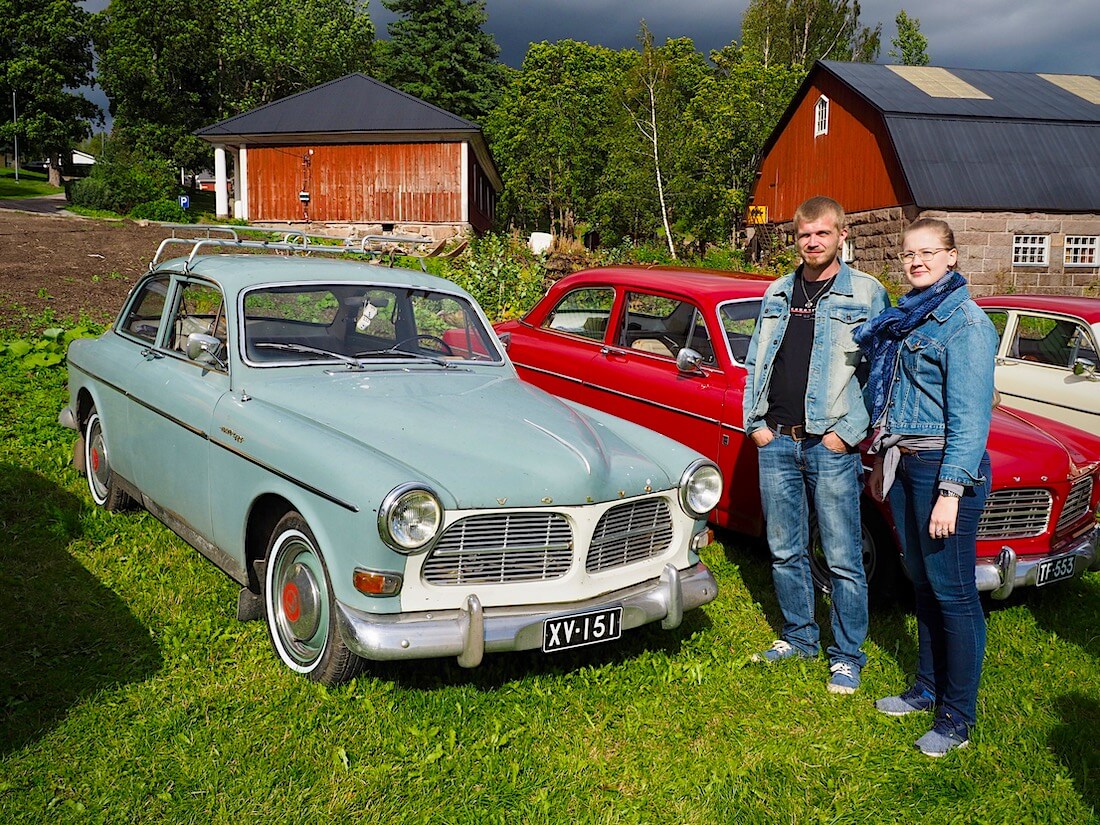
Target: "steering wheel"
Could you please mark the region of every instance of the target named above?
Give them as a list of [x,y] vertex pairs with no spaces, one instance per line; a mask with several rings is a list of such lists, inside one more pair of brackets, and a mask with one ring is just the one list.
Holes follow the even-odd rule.
[[422,340],[429,341],[437,344],[443,355],[450,356],[454,356],[454,350],[448,343],[438,336],[427,334],[418,334],[404,339],[393,345],[392,349],[399,349],[405,344],[412,342],[418,342]]

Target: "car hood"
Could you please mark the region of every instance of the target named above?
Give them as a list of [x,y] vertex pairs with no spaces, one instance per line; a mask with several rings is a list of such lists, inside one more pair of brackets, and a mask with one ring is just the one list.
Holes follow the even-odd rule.
[[[1095,465],[1100,455],[1086,451],[1085,441],[1094,440],[1079,432],[1080,438],[1074,438],[1064,431],[1070,429],[1036,416],[1005,408],[998,407],[993,414],[988,446],[994,473],[994,486],[1003,486],[1002,481],[997,478],[998,468],[1006,468],[1011,477],[1011,486],[1026,485],[1042,486],[1049,481],[1060,481],[1077,475],[1084,470]],[[1045,422],[1052,426],[1041,426]]]
[[465,508],[516,506],[575,505],[639,495],[674,486],[694,454],[685,448],[671,452],[684,463],[665,467],[649,455],[670,456],[667,438],[618,420],[595,419],[507,373],[491,375],[486,372],[413,368],[307,377],[289,377],[266,384],[253,398],[323,426],[404,468],[408,481],[430,481],[444,498],[444,505]]

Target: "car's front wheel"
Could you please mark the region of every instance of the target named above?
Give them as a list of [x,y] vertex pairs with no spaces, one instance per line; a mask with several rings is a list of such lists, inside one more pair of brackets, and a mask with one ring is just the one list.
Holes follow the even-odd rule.
[[272,532],[267,548],[263,597],[265,615],[272,645],[279,659],[291,669],[323,684],[335,685],[353,678],[362,668],[364,661],[345,646],[337,627],[334,598],[327,568],[317,542],[307,523],[297,512],[291,511],[281,518]]
[[125,509],[131,503],[131,499],[120,487],[112,469],[101,418],[93,405],[85,421],[83,434],[84,444],[84,468],[89,490],[95,504],[109,511]]

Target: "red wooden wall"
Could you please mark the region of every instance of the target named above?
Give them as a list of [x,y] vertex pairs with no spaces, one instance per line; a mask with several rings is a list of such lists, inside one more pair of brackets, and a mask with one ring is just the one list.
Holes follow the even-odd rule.
[[[768,223],[781,223],[789,221],[798,205],[808,197],[823,195],[834,198],[850,213],[908,204],[912,201],[881,116],[845,85],[826,72],[819,72],[761,165],[761,173],[754,186],[752,205],[768,207]],[[830,100],[828,134],[815,137],[815,105],[822,94]]]
[[[462,142],[445,143],[320,145],[248,147],[247,162],[249,219],[255,221],[309,220],[314,221],[459,223],[462,219]],[[309,205],[301,204],[299,192],[309,191]]]

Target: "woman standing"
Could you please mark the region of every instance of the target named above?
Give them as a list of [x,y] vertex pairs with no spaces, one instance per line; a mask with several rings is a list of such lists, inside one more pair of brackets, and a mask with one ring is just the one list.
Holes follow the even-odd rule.
[[896,305],[856,330],[854,337],[872,361],[868,388],[876,434],[872,452],[880,453],[882,480],[902,543],[904,562],[915,589],[919,655],[915,684],[902,694],[878,700],[875,706],[886,715],[897,716],[934,709],[933,727],[915,743],[924,754],[937,757],[968,744],[970,731],[976,721],[976,703],[986,639],[985,620],[975,580],[977,526],[989,488],[990,465],[986,447],[993,401],[993,373],[997,334],[984,312],[971,300],[964,277],[954,269],[959,258],[951,228],[939,219],[919,219],[905,229],[900,257],[911,290]]

